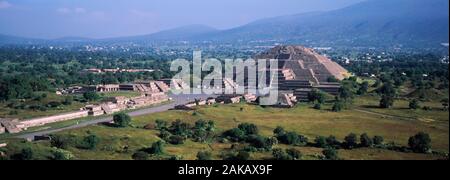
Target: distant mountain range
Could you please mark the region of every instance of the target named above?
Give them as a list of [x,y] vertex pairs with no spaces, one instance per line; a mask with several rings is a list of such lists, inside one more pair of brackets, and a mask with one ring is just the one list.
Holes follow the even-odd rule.
[[[148,42],[171,41],[204,41],[227,42],[248,42],[252,41],[265,42],[278,42],[304,44],[323,46],[398,46],[423,47],[438,46],[449,41],[449,0],[369,0],[345,8],[331,11],[307,13],[263,19],[236,28],[225,30],[219,30],[201,25],[192,25],[147,35],[96,40],[80,38],[59,39],[59,42],[68,40],[86,42],[100,41],[123,42]],[[0,44],[23,43],[50,42],[56,40],[42,40],[0,35]]]

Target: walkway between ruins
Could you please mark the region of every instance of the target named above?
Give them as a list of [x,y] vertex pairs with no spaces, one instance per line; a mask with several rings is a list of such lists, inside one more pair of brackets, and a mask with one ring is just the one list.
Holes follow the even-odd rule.
[[[133,117],[151,114],[161,112],[163,112],[174,108],[175,106],[187,103],[199,98],[204,99],[209,98],[207,97],[212,97],[212,95],[170,95],[170,98],[171,96],[173,102],[169,104],[153,107],[141,109],[127,113],[132,117]],[[40,132],[35,132],[23,134],[16,136],[16,137],[20,138],[29,139],[33,140],[35,136],[41,136],[46,135],[57,132],[84,127],[101,123],[108,122],[112,121],[114,119],[111,117],[103,117],[105,118],[100,118],[95,120],[85,121],[78,124],[67,127],[57,129],[38,131]]]

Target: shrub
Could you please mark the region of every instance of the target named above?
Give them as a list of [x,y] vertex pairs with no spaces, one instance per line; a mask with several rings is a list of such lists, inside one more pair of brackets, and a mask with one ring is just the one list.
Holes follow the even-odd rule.
[[382,145],[384,140],[384,138],[380,136],[374,136],[373,139],[373,144],[376,145]]
[[369,84],[367,81],[364,81],[361,85],[357,92],[358,95],[363,95],[367,93],[368,92]]
[[296,134],[298,133],[292,132],[288,132],[282,135],[277,137],[277,139],[281,142],[285,144],[291,145],[295,145],[302,146],[307,144],[308,140],[305,136],[301,135]]
[[155,121],[156,125],[156,129],[160,130],[164,130],[168,129],[167,126],[168,128],[168,123],[166,121],[158,119],[158,120]]
[[164,154],[164,142],[162,141],[158,141],[154,143],[153,143],[150,149],[150,153],[153,154]]
[[169,132],[165,130],[161,130],[159,136],[161,139],[168,141],[170,136],[171,136],[173,135]]
[[283,127],[278,126],[275,130],[274,128],[274,131],[273,131],[276,136],[280,136],[286,133],[286,132]]
[[360,145],[363,147],[371,147],[373,146],[373,142],[371,138],[365,133],[361,135],[360,138]]
[[335,136],[330,136],[326,138],[327,145],[334,148],[340,148],[341,142],[338,141]]
[[317,103],[316,103],[313,108],[317,110],[321,110],[322,109],[321,104]]
[[172,134],[181,136],[185,137],[189,137],[190,136],[192,132],[191,129],[191,125],[187,123],[185,123],[180,120],[175,120],[177,121],[172,122],[172,124],[169,129],[169,130]]
[[424,106],[422,109],[426,111],[431,111],[432,109],[432,108],[428,106]]
[[322,152],[324,156],[324,159],[329,160],[337,160],[339,159],[337,150],[336,150],[333,148],[327,148],[322,151]]
[[20,160],[32,160],[34,156],[34,153],[32,149],[30,148],[25,148],[21,150],[21,152],[18,157],[19,157]]
[[119,114],[115,114],[113,117],[114,124],[119,127],[127,127],[129,126],[131,122],[131,118],[128,114],[124,113],[117,113]]
[[426,153],[430,151],[431,149],[431,140],[430,136],[426,133],[422,132],[420,132],[417,134],[409,138],[408,144],[411,150],[417,153]]
[[414,99],[410,101],[409,104],[409,108],[415,110],[420,108],[419,101],[416,99]]
[[250,158],[250,153],[245,151],[239,151],[235,158],[235,160],[249,160]]
[[391,108],[394,104],[394,98],[391,96],[387,95],[383,95],[380,101],[380,108]]
[[244,131],[245,135],[257,135],[258,133],[258,129],[256,125],[247,123],[242,123],[244,124],[239,124],[238,127],[240,129],[243,131]]
[[347,136],[346,136],[344,140],[345,140],[345,144],[348,149],[351,149],[357,146],[357,140],[358,142],[356,134],[352,133],[350,134]]
[[333,104],[332,111],[334,112],[338,112],[342,111],[342,110],[344,106],[343,102],[342,102],[338,100],[339,101],[337,101]]
[[326,138],[322,136],[317,136],[319,137],[315,137],[317,138],[314,140],[316,148],[317,147],[324,148],[328,146],[327,140]]
[[100,96],[95,92],[85,92],[83,95],[84,98],[89,101],[94,101],[100,99]]
[[325,97],[326,99],[325,93],[321,92],[320,90],[315,89],[311,90],[308,94],[308,98],[309,102],[316,102],[316,101],[320,104],[324,103],[325,101]]
[[234,128],[230,130],[229,130],[225,132],[224,131],[224,136],[231,140],[236,142],[238,141],[242,141],[245,137],[245,132],[238,128]]
[[253,135],[248,138],[247,142],[251,144],[251,146],[252,146],[258,149],[271,150],[273,145],[276,143],[270,138],[266,138],[261,136]]
[[327,78],[327,82],[339,82],[338,78],[337,80],[336,77],[332,76],[331,76]]
[[52,151],[53,156],[53,160],[70,160],[74,158],[74,155],[69,151],[61,149],[55,148]]
[[210,152],[204,151],[200,151],[199,153],[198,151],[196,158],[197,156],[197,160],[212,160],[212,154]]
[[169,139],[169,143],[172,144],[177,145],[184,144],[184,140],[186,140],[182,137],[177,135],[172,135],[174,136],[170,136]]
[[66,136],[57,135],[53,135],[52,134],[50,143],[52,147],[55,147],[61,149],[67,149],[69,145],[73,143],[71,138],[70,138]]
[[100,140],[96,135],[90,135],[86,137],[83,140],[83,147],[86,149],[91,149],[89,150],[95,149]]
[[301,152],[296,149],[290,148],[292,149],[287,149],[286,152],[293,160],[296,160],[301,159],[302,155]]
[[132,159],[135,160],[148,160],[149,158],[149,154],[145,152],[141,151],[139,151],[137,152],[132,155]]
[[195,140],[193,141],[200,142],[206,142],[209,136],[209,133],[204,129],[195,129],[193,132],[193,136],[191,137]]
[[51,108],[56,108],[62,105],[61,104],[60,102],[53,101],[51,102],[50,102],[46,105]]
[[276,160],[292,160],[286,152],[281,149],[277,148],[278,149],[274,149],[273,148],[272,155]]

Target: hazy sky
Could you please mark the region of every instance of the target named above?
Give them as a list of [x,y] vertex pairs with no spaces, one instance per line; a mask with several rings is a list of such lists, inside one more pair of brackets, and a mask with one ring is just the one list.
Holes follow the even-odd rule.
[[0,0],[0,33],[4,34],[29,37],[50,38],[56,38],[70,36],[99,38],[146,34],[185,25],[196,24],[202,24],[221,29],[225,29],[242,25],[261,18],[315,11],[323,11],[341,8],[364,0]]

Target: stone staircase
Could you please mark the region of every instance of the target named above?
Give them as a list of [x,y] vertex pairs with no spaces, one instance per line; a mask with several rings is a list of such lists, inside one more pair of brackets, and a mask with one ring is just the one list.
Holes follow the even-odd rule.
[[160,81],[156,81],[155,83],[158,87],[160,90],[160,91],[164,92],[168,92],[170,89],[170,87],[166,84],[165,83]]

